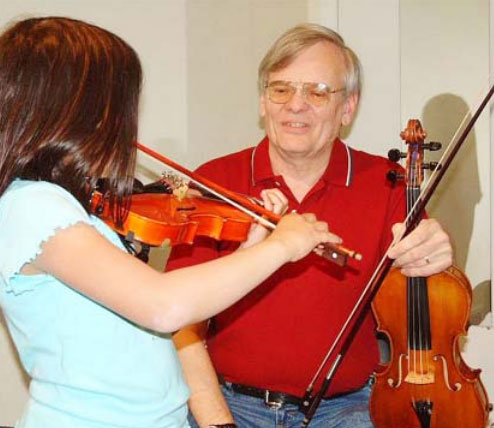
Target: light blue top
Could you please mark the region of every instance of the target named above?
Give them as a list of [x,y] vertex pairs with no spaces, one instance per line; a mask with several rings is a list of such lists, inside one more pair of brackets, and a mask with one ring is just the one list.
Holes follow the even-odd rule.
[[20,360],[32,379],[30,386],[30,399],[21,418],[16,424],[16,428],[98,428],[121,427],[144,428],[189,427],[186,420],[188,393],[170,336],[153,333],[137,326],[74,290],[51,275],[45,274],[28,276],[19,273],[24,264],[34,259],[41,251],[41,245],[59,230],[81,222],[92,226],[116,246],[124,249],[116,233],[96,217],[87,214],[77,200],[63,188],[50,183],[17,180],[13,182],[0,199],[0,303],[6,317],[8,326],[20,356]]

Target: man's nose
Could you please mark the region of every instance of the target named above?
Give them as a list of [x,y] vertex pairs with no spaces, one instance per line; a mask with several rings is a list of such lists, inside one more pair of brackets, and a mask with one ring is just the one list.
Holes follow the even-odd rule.
[[290,109],[292,111],[302,111],[308,108],[309,106],[308,102],[307,102],[305,94],[302,88],[296,88],[295,92],[294,92],[289,101],[285,104],[286,108]]

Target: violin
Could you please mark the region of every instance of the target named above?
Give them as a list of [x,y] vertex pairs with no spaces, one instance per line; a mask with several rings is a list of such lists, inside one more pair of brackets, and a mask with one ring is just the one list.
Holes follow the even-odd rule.
[[[377,370],[370,400],[370,416],[376,428],[394,428],[398,427],[417,428],[483,428],[488,424],[489,403],[486,391],[480,379],[480,370],[473,370],[463,361],[459,347],[459,337],[466,334],[472,299],[471,286],[466,276],[455,266],[443,272],[429,277],[404,277],[398,269],[392,268],[381,286],[372,303],[372,307],[379,331],[387,336],[391,350],[391,360]],[[401,135],[408,147],[406,173],[407,211],[409,215],[415,208],[423,178],[423,169],[438,167],[423,162],[424,149],[435,150],[439,148],[436,143],[424,144],[426,134],[418,120],[410,120]]]
[[[308,427],[316,412],[320,403],[331,384],[335,374],[351,344],[373,300],[391,269],[393,261],[385,254],[380,261],[342,326],[307,387],[300,408],[305,416],[301,428]],[[463,126],[458,138],[455,136],[442,158],[440,165],[435,169],[423,191],[413,197],[417,199],[405,221],[406,227],[402,237],[407,236],[419,222],[427,204],[459,151],[476,122],[494,95],[494,85],[492,85],[467,123]],[[449,349],[456,359],[453,366],[449,364],[443,367],[453,367],[464,376],[463,380],[468,379],[468,373],[473,384],[477,387],[477,394],[471,394],[478,397],[477,407],[481,407],[482,411],[477,413],[476,422],[487,419],[487,413],[492,409],[488,403],[485,389],[480,381],[478,371],[471,371],[462,360],[458,350],[458,335],[453,334],[449,336],[452,341]],[[434,405],[430,406],[431,399],[419,400],[417,415],[432,412]],[[373,408],[372,413],[377,420],[377,413],[381,411],[390,412],[380,399],[381,406]],[[431,417],[427,416],[420,420],[421,425],[426,427],[436,418],[430,413]],[[315,387],[316,381],[324,375],[321,387],[316,391]],[[417,123],[411,123],[410,129],[413,136]],[[409,396],[408,406],[413,408],[413,396]],[[458,427],[455,420],[448,427]],[[392,393],[388,397],[390,407],[392,403]],[[413,425],[394,425],[402,427],[417,427]],[[394,307],[396,303],[390,302],[390,309]],[[393,414],[402,410],[398,408]],[[467,321],[463,325],[463,333]],[[425,138],[425,132],[420,139]],[[434,428],[443,428],[438,425]],[[436,357],[441,360],[441,355]],[[469,319],[465,315],[464,320]],[[325,370],[329,364],[329,370]],[[423,401],[426,405],[422,406]]]
[[[132,195],[129,213],[122,227],[117,230],[119,234],[123,235],[131,241],[137,241],[155,247],[159,247],[165,244],[172,246],[183,244],[193,244],[195,236],[204,236],[218,240],[223,240],[239,242],[246,240],[252,221],[251,217],[224,202],[194,195],[185,196],[181,198],[167,191],[166,186],[163,193],[141,193]],[[93,211],[108,224],[115,229],[109,205],[101,193],[94,193],[92,201]]]
[[[188,194],[183,191],[181,195],[173,192],[170,185],[166,182],[164,193],[146,192],[132,195],[128,214],[121,228],[116,226],[107,198],[102,192],[93,192],[89,209],[125,238],[124,242],[138,242],[143,247],[137,255],[142,260],[147,261],[150,246],[193,244],[195,236],[203,236],[218,240],[241,242],[246,240],[252,223],[255,220],[272,230],[282,217],[264,208],[250,198],[234,193],[170,160],[140,143],[135,143],[139,149],[186,177],[207,193],[208,197]],[[343,267],[349,257],[360,261],[362,256],[357,252],[336,244],[325,244],[318,250],[318,254]]]

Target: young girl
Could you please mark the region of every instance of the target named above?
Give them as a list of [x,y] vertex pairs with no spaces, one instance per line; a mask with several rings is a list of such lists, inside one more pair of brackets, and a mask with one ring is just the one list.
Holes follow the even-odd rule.
[[159,273],[125,252],[115,232],[88,211],[91,190],[99,176],[107,178],[117,223],[125,218],[135,164],[138,102],[142,71],[136,53],[120,38],[96,26],[65,18],[37,18],[17,23],[0,36],[0,302],[23,365],[31,377],[30,399],[16,428],[76,428],[125,427],[143,428],[186,427],[186,409],[187,391],[169,334],[186,325],[210,317],[238,300],[283,264],[301,258],[321,242],[337,242],[338,238],[329,233],[325,223],[317,222],[313,216],[291,214],[283,218],[274,232],[265,240],[221,259],[165,274]]

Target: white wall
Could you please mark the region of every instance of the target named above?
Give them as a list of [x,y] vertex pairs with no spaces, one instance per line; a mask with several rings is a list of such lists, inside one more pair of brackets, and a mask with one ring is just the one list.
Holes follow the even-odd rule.
[[[104,0],[24,0],[20,2],[0,0],[0,26],[21,14],[65,15],[90,21],[115,32],[128,41],[138,52],[143,63],[145,79],[141,109],[140,140],[191,168],[209,158],[254,144],[264,134],[258,125],[256,82],[258,62],[272,41],[288,27],[306,20],[323,23],[339,31],[361,58],[365,73],[363,97],[356,122],[344,135],[352,146],[383,155],[391,148],[402,145],[399,135],[408,118],[419,117],[432,138],[446,142],[460,110],[467,105],[472,105],[486,82],[493,55],[489,55],[489,6],[489,0],[399,0]],[[476,289],[486,291],[490,278],[490,183],[489,117],[485,113],[464,156],[465,169],[456,166],[440,196],[432,205],[430,211],[449,227],[456,242],[461,243],[457,250],[460,266],[465,269]],[[0,328],[0,377],[3,387],[0,391],[0,424],[12,424],[19,413],[26,396],[24,381],[16,362],[4,329]],[[478,327],[471,329],[464,356],[472,366],[482,367],[490,396],[494,398],[494,365],[488,356],[493,354],[493,331]],[[150,178],[163,169],[153,161],[141,156],[139,177]],[[478,314],[485,314],[485,293],[477,292],[479,307]]]

